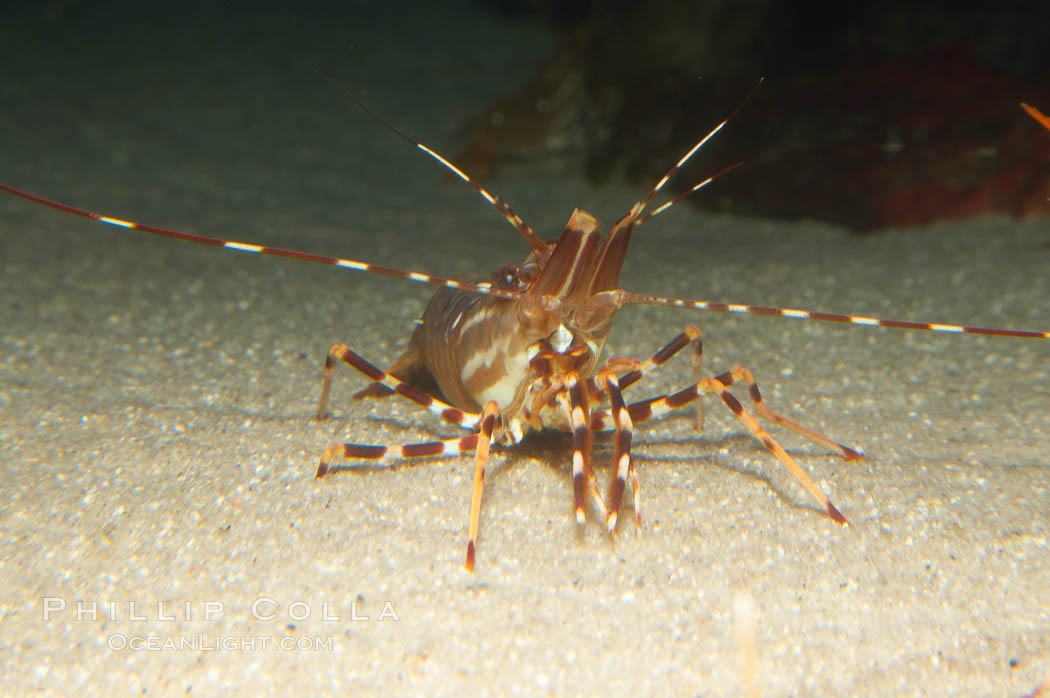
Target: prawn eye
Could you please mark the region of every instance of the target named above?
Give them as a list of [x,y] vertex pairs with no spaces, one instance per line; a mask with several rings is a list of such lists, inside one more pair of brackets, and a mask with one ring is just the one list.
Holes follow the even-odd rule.
[[521,273],[518,266],[511,263],[500,265],[493,273],[491,282],[493,287],[499,290],[514,291],[524,290],[524,285]]

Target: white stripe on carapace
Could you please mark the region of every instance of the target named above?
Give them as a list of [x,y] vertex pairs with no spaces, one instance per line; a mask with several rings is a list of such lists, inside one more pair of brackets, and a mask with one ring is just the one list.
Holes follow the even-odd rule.
[[493,360],[503,352],[504,352],[511,337],[505,337],[497,343],[491,344],[484,349],[478,350],[464,363],[461,372],[464,383],[469,382],[477,371],[482,368],[487,368],[491,367]]
[[476,312],[472,313],[462,325],[460,332],[461,337],[472,327],[488,320],[490,316],[498,312],[492,308],[484,308]]
[[[503,409],[513,403],[522,381],[522,376],[508,372],[504,377],[481,392],[479,399],[485,402],[494,401]],[[520,355],[511,358],[514,360],[520,360]]]

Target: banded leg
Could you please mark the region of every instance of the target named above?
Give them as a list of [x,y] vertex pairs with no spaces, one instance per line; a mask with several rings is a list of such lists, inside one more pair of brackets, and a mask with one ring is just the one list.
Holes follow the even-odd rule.
[[589,415],[589,397],[586,384],[575,374],[569,374],[564,381],[565,389],[557,393],[557,399],[562,405],[573,434],[573,453],[572,457],[574,502],[575,517],[578,524],[584,524],[586,519],[584,503],[586,486],[590,488],[593,499],[602,516],[606,515],[605,505],[598,490],[591,466],[592,434]]
[[[650,358],[644,361],[629,357],[613,357],[607,360],[604,367],[616,371],[627,371],[619,379],[618,383],[621,391],[636,383],[647,374],[665,363],[678,353],[686,346],[690,345],[694,384],[701,381],[701,366],[703,350],[701,330],[695,326],[686,326],[684,330]],[[703,431],[703,403],[699,399],[696,403],[696,431]]]
[[[705,378],[695,384],[675,393],[630,404],[628,410],[632,421],[637,424],[652,417],[684,406],[698,399],[702,393],[713,393],[719,396],[730,410],[740,419],[751,434],[776,456],[796,479],[825,509],[830,518],[843,525],[848,525],[848,521],[778,442],[764,430],[755,418],[728,389],[728,384],[721,380],[726,374],[721,376]],[[817,442],[837,448],[846,459],[860,458],[859,454],[789,420],[774,413],[763,406],[764,410],[758,410],[764,416],[770,414],[786,422],[799,427],[799,433],[809,438],[818,437]],[[758,391],[756,386],[751,396],[753,401]]]
[[393,462],[420,458],[453,456],[476,451],[479,437],[476,433],[468,436],[451,439],[396,446],[376,445],[366,445],[350,443],[333,443],[323,452],[315,477],[319,479],[329,472],[331,463],[337,458],[378,462]]
[[765,404],[753,375],[747,368],[737,367],[731,371],[715,376],[715,379],[727,387],[732,386],[736,380],[747,385],[749,396],[758,415],[811,440],[837,451],[847,460],[857,460],[862,458],[861,454],[854,450],[830,439],[768,408]]
[[480,433],[476,437],[475,462],[476,466],[472,492],[468,543],[465,566],[467,570],[472,572],[474,568],[476,544],[479,529],[480,513],[485,471],[496,421],[499,416],[499,408],[496,402],[490,401],[485,404],[482,412]]
[[615,374],[610,371],[599,373],[599,380],[604,380],[611,404],[610,412],[615,423],[615,453],[616,473],[610,487],[608,510],[606,517],[607,528],[611,533],[615,530],[628,476],[630,477],[634,499],[635,519],[637,527],[641,529],[640,493],[638,479],[630,452],[633,434],[633,424],[623,399],[620,386]]
[[[863,457],[860,453],[794,421],[768,408],[765,404],[753,375],[747,368],[737,367],[731,371],[703,380],[716,381],[725,388],[732,386],[737,381],[744,383],[748,386],[748,394],[759,416],[795,432],[804,437],[837,451],[845,460],[857,460]],[[700,384],[698,383],[676,393],[631,403],[628,407],[632,420],[637,423],[662,415],[696,400]],[[600,427],[608,428],[603,416]]]
[[335,367],[339,360],[353,368],[375,383],[384,385],[394,392],[436,415],[445,421],[467,429],[476,429],[482,415],[465,412],[442,401],[384,371],[372,364],[341,342],[331,347],[326,357],[323,371],[324,379],[317,413],[314,418],[320,421],[324,418]]

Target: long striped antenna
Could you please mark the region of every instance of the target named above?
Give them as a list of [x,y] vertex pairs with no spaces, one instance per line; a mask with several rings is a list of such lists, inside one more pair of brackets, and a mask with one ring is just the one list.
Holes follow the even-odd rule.
[[[717,125],[702,138],[669,169],[640,203],[639,213],[647,207],[656,195],[692,157],[697,152],[729,122],[751,98],[765,79],[761,77],[759,80],[735,108]],[[679,201],[705,186],[718,177],[737,167],[741,163],[737,163],[695,185],[692,189],[659,207],[650,214],[640,219],[639,223],[652,217],[666,210]]]
[[183,232],[121,219],[78,208],[0,183],[0,190],[21,198],[67,213],[109,225],[226,249],[294,259],[363,271],[487,295],[516,300],[521,295],[511,291],[493,288],[490,283],[470,283],[418,272],[412,272],[356,260],[236,241]]
[[[490,283],[472,283],[345,258],[334,257],[183,232],[121,219],[74,207],[0,183],[0,190],[29,201],[67,213],[113,226],[226,249],[300,260],[373,273],[513,300],[522,295],[513,291],[493,288]],[[633,304],[667,306],[714,312],[735,313],[781,317],[889,328],[1039,339],[1050,339],[1050,332],[974,327],[950,324],[906,321],[781,307],[740,304],[647,295],[619,289],[615,291],[619,305]]]
[[345,97],[353,102],[356,106],[389,131],[411,144],[435,160],[470,186],[477,192],[520,233],[533,250],[545,252],[549,247],[535,232],[510,206],[504,199],[489,192],[467,174],[444,157],[424,144],[416,140],[399,130],[376,113],[359,99],[348,87],[332,77],[320,71],[315,71],[317,75],[333,84]]
[[1050,339],[1050,332],[973,327],[950,324],[906,321],[780,307],[760,306],[654,296],[626,291],[618,291],[618,297],[622,304],[635,304],[668,306],[707,311],[772,316],[879,327],[964,334],[973,334],[1025,338]]
[[664,212],[673,206],[694,193],[710,184],[715,180],[742,165],[742,162],[738,162],[725,168],[719,172],[704,179],[685,192],[660,205],[647,214],[641,217],[636,222],[637,226]]

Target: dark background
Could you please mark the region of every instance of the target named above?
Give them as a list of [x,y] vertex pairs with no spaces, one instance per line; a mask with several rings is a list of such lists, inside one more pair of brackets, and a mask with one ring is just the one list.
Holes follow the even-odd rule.
[[[747,166],[695,203],[722,210],[775,217],[824,219],[861,232],[994,213],[1023,216],[1046,211],[1050,137],[1017,106],[1023,100],[1050,112],[1050,13],[1045,4],[927,2],[780,3],[770,2],[477,2],[442,5],[402,3],[201,3],[60,2],[7,4],[0,50],[5,76],[0,91],[0,138],[22,145],[36,141],[32,164],[5,162],[7,179],[28,167],[44,182],[77,174],[62,171],[63,151],[102,137],[123,111],[150,115],[118,126],[123,139],[180,141],[179,149],[209,148],[199,114],[225,115],[214,131],[273,127],[270,137],[306,144],[318,134],[329,141],[331,165],[341,157],[337,132],[322,133],[321,122],[349,109],[314,71],[330,73],[376,101],[395,123],[405,111],[427,111],[434,128],[426,135],[482,179],[513,161],[550,160],[564,171],[583,172],[595,182],[650,183],[713,124],[724,118],[762,76],[766,81],[709,150],[705,160],[680,178],[683,187],[739,159]],[[415,86],[412,104],[382,103],[383,84],[407,80]],[[504,31],[534,34],[535,41],[500,41],[485,20],[502,17]],[[477,96],[452,112],[441,107],[452,89]],[[252,159],[260,144],[242,144],[248,168],[271,166]],[[282,124],[275,111],[296,104],[299,115]],[[479,84],[469,84],[475,66]],[[492,84],[493,65],[501,84]]]

